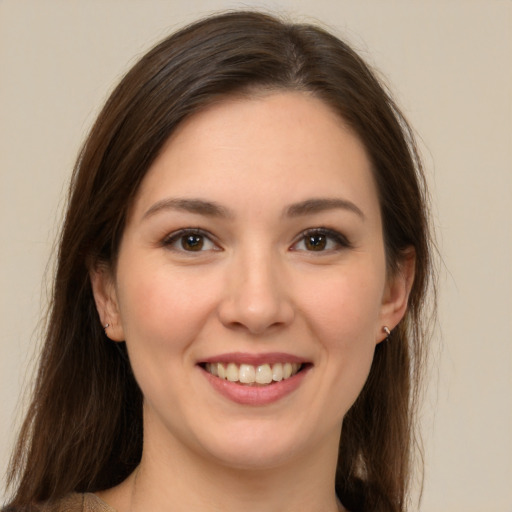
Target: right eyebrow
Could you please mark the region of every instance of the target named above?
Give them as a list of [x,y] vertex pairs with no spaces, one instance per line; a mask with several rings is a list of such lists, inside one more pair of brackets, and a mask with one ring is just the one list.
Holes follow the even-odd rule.
[[232,218],[233,214],[224,207],[214,202],[201,199],[187,198],[166,198],[155,203],[143,214],[143,219],[150,217],[162,211],[171,210],[183,211],[196,214],[215,217]]

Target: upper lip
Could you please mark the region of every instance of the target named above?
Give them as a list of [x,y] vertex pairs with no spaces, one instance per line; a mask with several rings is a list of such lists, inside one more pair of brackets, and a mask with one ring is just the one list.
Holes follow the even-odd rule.
[[287,353],[276,352],[255,354],[236,352],[219,354],[200,361],[201,364],[208,363],[230,363],[247,364],[257,366],[267,363],[267,364],[282,363],[300,363],[302,364],[307,362],[304,358]]

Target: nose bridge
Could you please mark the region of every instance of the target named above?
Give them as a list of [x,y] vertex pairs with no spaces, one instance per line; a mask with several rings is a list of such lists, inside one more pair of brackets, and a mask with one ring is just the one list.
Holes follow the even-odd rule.
[[269,245],[258,243],[241,249],[233,255],[229,271],[229,280],[227,284],[225,297],[220,307],[221,318],[224,323],[233,326],[243,327],[252,333],[261,333],[271,327],[287,325],[293,317],[293,308],[283,282],[283,267],[278,253]]

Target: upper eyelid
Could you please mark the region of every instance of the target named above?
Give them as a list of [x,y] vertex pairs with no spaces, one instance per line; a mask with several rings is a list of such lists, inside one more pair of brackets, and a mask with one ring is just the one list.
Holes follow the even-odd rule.
[[193,234],[202,236],[208,239],[214,244],[220,248],[221,247],[217,239],[214,235],[207,231],[201,228],[184,228],[176,230],[170,233],[163,237],[161,244],[165,246],[177,241],[180,237],[185,236],[189,234]]
[[164,240],[169,239],[185,234],[195,234],[207,236],[210,236],[210,234],[201,228],[193,227],[190,227],[186,228],[182,228],[178,229],[166,234],[163,238]]
[[295,244],[302,240],[306,236],[316,234],[325,235],[329,237],[333,238],[346,245],[350,247],[351,243],[347,236],[337,230],[329,228],[323,227],[316,227],[314,228],[308,228],[304,230],[294,239],[293,244]]

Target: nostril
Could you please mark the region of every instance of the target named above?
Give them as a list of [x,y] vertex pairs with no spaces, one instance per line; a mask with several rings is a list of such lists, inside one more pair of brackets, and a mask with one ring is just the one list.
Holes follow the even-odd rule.
[[292,306],[286,301],[269,300],[255,304],[255,298],[250,302],[246,296],[245,302],[242,297],[240,300],[233,299],[224,301],[219,307],[219,319],[225,326],[231,329],[248,331],[253,334],[260,334],[270,330],[274,330],[288,325],[293,321],[294,313]]

